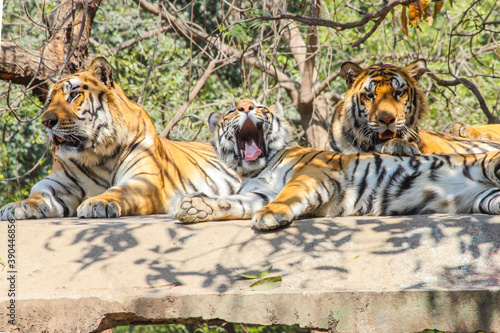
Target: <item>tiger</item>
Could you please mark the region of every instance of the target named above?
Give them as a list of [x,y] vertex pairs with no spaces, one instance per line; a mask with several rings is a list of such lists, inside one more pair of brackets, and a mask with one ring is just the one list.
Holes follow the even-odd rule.
[[405,157],[374,153],[345,154],[314,148],[298,147],[293,140],[290,124],[283,117],[283,108],[278,105],[267,107],[250,99],[243,99],[235,102],[224,114],[214,113],[209,116],[210,129],[214,132],[213,142],[219,157],[242,176],[243,182],[237,194],[228,196],[189,195],[182,199],[175,214],[176,218],[185,223],[233,219],[251,219],[255,227],[261,230],[275,229],[303,216],[325,217],[363,215],[387,215],[449,213],[477,213],[500,214],[500,152],[490,152],[479,154],[428,155]]
[[500,141],[500,124],[493,124],[472,126],[461,122],[454,122],[447,125],[443,128],[442,132],[449,135],[471,139],[488,140]]
[[69,76],[56,82],[49,92],[41,122],[45,127],[53,156],[53,164],[51,173],[32,187],[29,198],[8,204],[0,210],[1,220],[64,217],[77,216],[83,218],[110,218],[131,215],[172,214],[177,204],[184,195],[195,193],[204,193],[208,195],[234,195],[242,184],[238,174],[219,160],[210,142],[178,142],[169,140],[157,135],[153,121],[142,107],[128,99],[113,77],[112,69],[106,58],[98,57],[92,61],[87,70]]
[[424,94],[417,86],[419,79],[426,71],[426,61],[420,58],[404,68],[391,64],[380,63],[364,68],[352,62],[346,62],[341,65],[340,74],[346,81],[348,89],[343,100],[338,102],[334,108],[331,123],[329,128],[326,149],[338,152],[345,153],[377,152],[401,156],[417,156],[423,154],[450,153],[481,153],[500,150],[500,142],[493,142],[467,139],[451,136],[447,134],[429,130],[419,129],[419,123],[428,111],[427,101]]

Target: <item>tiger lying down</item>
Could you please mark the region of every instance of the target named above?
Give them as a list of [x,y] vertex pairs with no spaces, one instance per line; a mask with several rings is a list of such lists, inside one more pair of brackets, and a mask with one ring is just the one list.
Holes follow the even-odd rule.
[[278,105],[268,108],[251,100],[245,99],[236,102],[222,115],[215,113],[209,117],[210,128],[214,131],[214,142],[219,157],[245,178],[238,194],[227,196],[188,196],[183,198],[175,217],[184,222],[193,222],[228,219],[251,219],[257,228],[265,230],[282,226],[301,216],[389,215],[435,213],[477,213],[500,214],[500,152],[491,152],[475,155],[438,155],[407,157],[399,157],[375,153],[343,154],[311,148],[299,148],[292,142],[290,126],[283,117],[282,108]]
[[42,120],[47,132],[52,149],[54,160],[51,174],[34,186],[28,199],[6,205],[0,211],[1,220],[72,216],[87,217],[116,217],[126,215],[142,215],[158,213],[171,213],[182,197],[188,194],[201,192],[211,195],[227,196],[235,193],[240,187],[240,177],[218,160],[212,145],[208,143],[176,142],[161,138],[157,135],[152,121],[144,109],[129,100],[118,85],[113,81],[111,66],[104,58],[96,58],[87,71],[72,75],[56,83],[51,89]]

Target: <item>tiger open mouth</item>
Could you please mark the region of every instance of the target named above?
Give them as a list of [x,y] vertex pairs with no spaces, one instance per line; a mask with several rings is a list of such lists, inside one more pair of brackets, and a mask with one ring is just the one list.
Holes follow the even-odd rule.
[[391,131],[391,130],[388,129],[383,132],[384,133],[379,133],[379,139],[383,140],[388,139],[392,139],[396,137],[396,132]]
[[237,143],[241,156],[244,161],[253,161],[257,159],[262,153],[262,142],[263,140],[261,131],[257,127],[250,119],[246,119],[241,129],[236,135]]
[[84,144],[85,140],[83,138],[74,136],[76,138],[72,140],[53,134],[53,140],[52,140],[55,146],[61,146],[59,145],[74,147],[81,148]]

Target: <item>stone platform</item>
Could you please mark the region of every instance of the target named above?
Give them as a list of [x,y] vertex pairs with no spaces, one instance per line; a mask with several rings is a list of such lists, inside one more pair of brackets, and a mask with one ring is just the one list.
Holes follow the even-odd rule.
[[[334,332],[417,332],[428,329],[458,332],[500,332],[500,216],[474,215],[445,215],[303,219],[277,231],[261,232],[252,227],[250,221],[215,222],[184,225],[170,216],[155,215],[102,220],[72,218],[15,222],[15,262],[0,272],[0,332],[98,332],[120,325],[164,323],[192,323],[216,321],[262,325],[291,325]],[[267,291],[253,291],[249,287],[253,281],[242,279],[237,273],[257,273],[271,267],[270,276],[282,275],[282,286]],[[8,221],[0,223],[0,257],[8,261]],[[9,290],[16,292],[14,297],[9,297]],[[8,323],[14,315],[15,326]],[[16,309],[9,308],[12,299]]]

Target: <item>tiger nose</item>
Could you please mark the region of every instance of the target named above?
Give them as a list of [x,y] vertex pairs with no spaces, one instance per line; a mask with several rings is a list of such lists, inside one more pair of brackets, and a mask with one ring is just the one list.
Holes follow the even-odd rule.
[[58,117],[55,111],[53,110],[47,110],[44,114],[42,118],[42,123],[46,128],[51,129],[57,125],[58,121]]
[[58,121],[59,120],[55,117],[51,117],[42,120],[42,124],[46,127],[50,129],[57,125]]
[[391,124],[395,122],[395,117],[389,117],[385,118],[379,118],[379,122],[382,124],[390,125]]
[[245,106],[240,106],[238,109],[238,111],[247,113],[253,110],[254,110],[254,106],[252,105],[243,105]]

